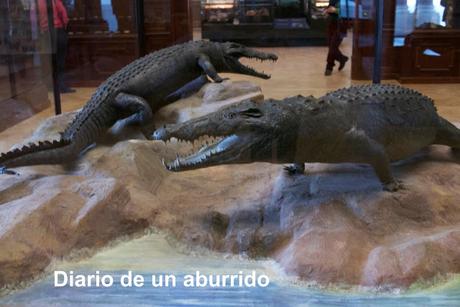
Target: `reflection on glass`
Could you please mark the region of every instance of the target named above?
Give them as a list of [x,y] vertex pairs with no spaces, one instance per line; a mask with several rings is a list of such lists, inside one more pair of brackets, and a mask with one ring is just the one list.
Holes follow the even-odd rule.
[[441,54],[431,49],[428,48],[423,51],[423,55],[435,57],[440,57],[441,55]]
[[202,6],[204,9],[204,15],[203,17],[205,22],[216,22],[218,23],[233,22],[234,18],[234,13],[235,5],[233,0],[202,0]]
[[278,18],[296,18],[303,17],[305,16],[304,9],[305,8],[304,1],[298,0],[279,0],[277,5],[275,4],[276,5],[276,9],[275,13]]
[[27,118],[49,106],[48,91],[45,82],[50,81],[50,71],[49,62],[44,62],[39,53],[49,53],[51,47],[41,44],[39,24],[36,12],[35,1],[25,0],[1,0],[0,5],[0,131],[5,129]]
[[152,33],[165,33],[170,32],[172,27],[171,22],[171,1],[167,0],[154,0],[144,0],[144,24],[145,30],[147,34]]
[[70,34],[95,33],[132,33],[134,29],[133,26],[133,1],[119,0],[73,0],[71,1],[67,1],[67,7],[69,11],[70,19]]
[[314,1],[310,1],[310,5],[311,11],[310,9],[311,15],[311,17],[314,19],[323,19],[325,15],[324,14],[324,9],[328,6],[329,0],[318,0]]
[[442,21],[442,18],[445,8],[439,4],[441,0],[434,0],[416,1],[411,1],[411,9],[414,2],[415,2],[415,27],[419,28],[428,28],[445,27],[446,23]]
[[455,28],[455,0],[397,0],[395,16],[395,33],[394,46],[403,46],[405,36],[411,33],[416,29],[438,29]]
[[114,14],[111,0],[101,0],[101,2],[102,18],[107,22],[108,26],[110,32],[118,32],[118,22],[116,17]]
[[[66,78],[72,87],[89,86],[97,86],[115,71],[135,59],[138,54],[137,34],[134,15],[134,0],[72,0],[66,2],[70,21],[68,26],[69,40],[69,50],[66,60]],[[146,10],[150,9],[146,4]]]

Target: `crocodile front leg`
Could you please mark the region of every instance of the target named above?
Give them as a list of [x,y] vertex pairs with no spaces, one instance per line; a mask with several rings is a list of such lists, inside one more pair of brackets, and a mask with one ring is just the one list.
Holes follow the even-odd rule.
[[143,98],[138,96],[133,95],[124,93],[119,93],[116,97],[114,103],[113,103],[115,107],[123,111],[128,112],[132,114],[127,117],[118,121],[116,125],[115,131],[118,131],[122,129],[127,126],[137,125],[141,125],[141,130],[144,135],[147,139],[151,139],[151,136],[155,128],[153,124],[153,113],[151,108],[147,101]]
[[211,62],[209,57],[205,54],[201,54],[198,59],[198,65],[201,67],[205,74],[209,76],[213,81],[218,83],[222,82],[227,79],[222,78],[218,75],[217,71]]
[[290,175],[300,174],[304,174],[305,170],[305,164],[303,163],[294,163],[284,167],[284,170]]
[[18,175],[20,174],[16,172],[16,171],[8,169],[9,168],[4,167],[0,167],[0,175]]
[[166,102],[172,102],[188,97],[193,94],[199,91],[205,84],[209,83],[209,81],[206,74],[204,74],[192,81],[186,84],[182,87],[174,92],[168,95],[165,99]]

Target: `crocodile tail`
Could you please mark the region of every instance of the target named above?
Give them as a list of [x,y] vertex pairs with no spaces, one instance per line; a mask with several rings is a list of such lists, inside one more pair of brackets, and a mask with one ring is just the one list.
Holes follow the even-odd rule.
[[458,128],[447,120],[439,116],[439,124],[438,129],[434,143],[434,144],[438,144],[450,146],[456,154],[460,153],[460,129]]
[[50,141],[43,141],[26,145],[21,148],[14,149],[0,155],[0,166],[7,167],[26,166],[30,165],[49,164],[61,163],[70,158],[69,156],[74,156],[75,149],[71,141],[61,138],[60,140]]
[[[33,144],[26,145],[21,148],[12,150],[0,155],[0,169],[4,170],[9,168],[35,165],[56,164],[63,164],[73,162],[78,159],[79,155],[90,145],[94,143],[99,136],[111,126],[116,119],[115,114],[110,112],[110,110],[103,109],[98,105],[87,105],[76,117],[69,126],[64,133],[62,133],[60,139],[55,141],[44,141]],[[85,111],[85,108],[92,109],[96,109],[93,112]]]

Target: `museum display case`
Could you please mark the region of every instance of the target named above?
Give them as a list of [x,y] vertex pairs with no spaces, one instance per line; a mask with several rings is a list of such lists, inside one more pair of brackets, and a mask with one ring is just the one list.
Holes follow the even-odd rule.
[[268,23],[273,22],[274,9],[275,9],[273,1],[267,0],[248,0],[236,2],[239,4],[239,18],[240,22],[245,23]]
[[394,306],[460,306],[460,90],[459,1],[445,0],[341,0],[338,15],[325,14],[326,0],[0,0],[0,306]]
[[282,0],[202,0],[202,37],[221,41],[228,40],[240,41],[249,44],[283,45],[304,44],[324,44],[326,33],[326,19],[323,10],[329,1]]
[[407,1],[401,0],[396,2],[395,17],[395,29],[393,46],[401,55],[401,64],[398,78],[403,82],[451,82],[455,80],[460,83],[460,1],[437,1],[429,0]]
[[[460,1],[426,0],[409,1],[405,0],[391,0],[384,2],[384,6],[382,74],[383,78],[396,79],[402,82],[413,83],[444,82],[448,83],[460,81]],[[375,13],[373,1],[361,0],[357,2],[359,14],[354,23],[352,79],[369,79],[372,73],[368,65],[373,61],[374,45],[374,29],[375,24],[372,19],[366,19],[363,15],[371,16]]]

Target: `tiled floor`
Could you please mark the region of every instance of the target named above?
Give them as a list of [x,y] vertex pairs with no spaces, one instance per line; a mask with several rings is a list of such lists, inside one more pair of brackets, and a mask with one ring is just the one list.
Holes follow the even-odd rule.
[[[359,83],[367,83],[362,81],[356,82],[350,80],[350,65],[348,64],[342,72],[334,72],[332,76],[324,77],[325,60],[327,49],[323,47],[295,47],[283,48],[267,48],[267,51],[275,52],[279,57],[278,63],[261,63],[257,62],[251,63],[255,68],[264,70],[273,76],[270,80],[264,80],[238,75],[229,75],[233,80],[242,79],[250,80],[260,85],[266,97],[281,98],[298,94],[307,95],[321,95],[331,90]],[[431,97],[435,100],[440,114],[450,120],[455,121],[460,121],[460,84],[405,84]],[[35,129],[39,122],[53,114],[53,109],[48,109],[5,131],[0,134],[0,152],[5,150],[28,135]],[[79,108],[86,102],[93,92],[94,88],[79,88],[76,93],[63,95],[62,111],[69,111]],[[342,48],[346,54],[351,55],[350,38],[344,42]],[[384,82],[397,83],[393,79]]]

